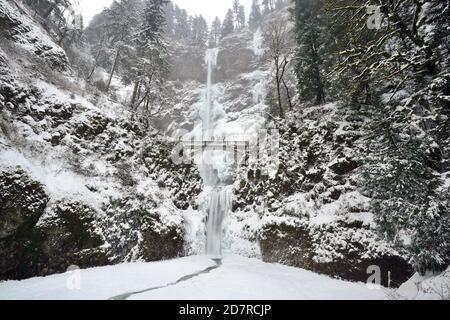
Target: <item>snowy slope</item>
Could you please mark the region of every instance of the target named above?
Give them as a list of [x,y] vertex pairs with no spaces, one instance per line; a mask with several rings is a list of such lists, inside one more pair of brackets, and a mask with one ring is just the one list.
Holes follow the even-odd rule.
[[406,282],[397,290],[393,296],[394,299],[405,300],[450,300],[450,267],[445,271],[438,275],[428,275],[422,276],[417,273],[411,279]]
[[[145,300],[160,299],[239,299],[302,299],[307,300],[324,299],[343,300],[352,299],[377,300],[386,298],[387,289],[377,290],[371,290],[363,283],[350,283],[315,274],[304,270],[273,264],[267,264],[255,259],[250,259],[232,255],[224,257],[223,264],[214,269],[215,263],[204,256],[196,256],[163,262],[124,264],[112,267],[97,268],[80,271],[80,290],[67,290],[67,283],[71,284],[75,274],[71,273],[55,275],[44,278],[35,278],[23,281],[12,281],[0,283],[0,299],[108,299],[132,292],[139,292],[158,287],[162,288],[130,296],[129,299]],[[187,280],[174,285],[168,285],[186,276]],[[210,267],[209,272],[196,274]]]

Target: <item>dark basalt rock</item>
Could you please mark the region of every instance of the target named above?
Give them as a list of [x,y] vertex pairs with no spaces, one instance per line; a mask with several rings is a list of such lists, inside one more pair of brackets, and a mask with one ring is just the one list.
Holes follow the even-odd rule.
[[335,173],[339,175],[343,175],[348,174],[357,169],[360,165],[358,162],[351,159],[339,159],[341,160],[337,161],[331,165],[330,166],[329,168]]
[[142,232],[143,237],[143,241],[141,245],[141,252],[140,254],[145,261],[157,261],[171,259],[183,256],[184,243],[183,232],[179,228],[171,227],[163,231],[156,231],[153,227],[154,223],[149,222]]
[[33,227],[37,222],[44,211],[49,200],[41,184],[33,180],[23,171],[18,169],[9,172],[5,171],[0,172],[0,240],[9,237]]
[[401,257],[397,256],[382,255],[377,257],[369,258],[362,258],[362,256],[367,250],[360,244],[355,244],[360,247],[360,252],[344,252],[344,257],[331,263],[316,263],[313,258],[314,254],[312,245],[313,241],[310,231],[306,228],[283,225],[273,225],[265,228],[261,234],[260,239],[260,244],[264,262],[279,263],[300,268],[346,280],[366,283],[372,273],[367,269],[371,266],[376,266],[380,268],[381,274],[381,285],[393,287],[397,287],[409,279],[414,273],[412,266]]
[[17,272],[23,253],[24,248],[29,244],[29,238],[35,225],[43,214],[49,200],[41,184],[33,180],[23,171],[19,169],[8,171],[2,171],[0,174],[0,280],[5,279],[16,278]]
[[305,176],[313,183],[318,183],[322,181],[324,176],[325,172],[324,170],[315,170],[311,171],[305,172]]
[[62,201],[52,206],[49,210],[51,218],[47,219],[39,224],[34,230],[30,238],[28,239],[29,243],[23,252],[23,257],[17,271],[18,278],[26,278],[36,276],[43,276],[66,271],[71,265],[75,265],[81,268],[86,268],[105,265],[109,262],[108,258],[102,246],[104,242],[103,238],[97,233],[93,224],[95,211],[84,204],[78,202]]
[[[47,209],[47,204],[49,200],[41,184],[31,179],[24,171],[18,169],[0,172],[0,280],[7,279],[22,279],[37,276],[43,276],[66,271],[69,266],[76,265],[82,268],[104,265],[108,263],[108,258],[101,246],[105,243],[102,238],[95,230],[93,222],[94,210],[79,202],[61,201]],[[53,218],[42,221],[45,210]]]
[[89,117],[89,122],[77,123],[75,130],[75,134],[78,138],[83,139],[90,141],[94,139],[99,135],[105,131],[110,122],[110,120],[104,117],[99,114],[94,114]]
[[[111,202],[105,211],[108,216],[114,215],[114,219],[109,222],[121,226],[127,226],[122,228],[115,228],[110,225],[106,225],[106,231],[113,229],[112,235],[108,236],[108,241],[110,245],[110,256],[114,256],[113,263],[118,263],[135,258],[136,254],[145,261],[156,261],[176,258],[184,255],[184,232],[180,226],[167,226],[162,223],[158,212],[160,209],[159,204],[153,198],[136,197],[126,197]],[[133,257],[129,256],[133,253]]]

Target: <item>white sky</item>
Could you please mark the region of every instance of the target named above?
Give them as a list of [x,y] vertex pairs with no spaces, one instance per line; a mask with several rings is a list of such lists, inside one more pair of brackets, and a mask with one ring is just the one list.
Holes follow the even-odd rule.
[[[225,16],[227,9],[232,7],[233,0],[172,0],[172,2],[180,7],[187,10],[190,15],[198,15],[202,14],[210,23],[217,15],[222,21]],[[112,3],[114,0],[79,0],[85,21],[86,26],[94,16]],[[248,16],[252,0],[239,0],[245,6],[247,15]]]

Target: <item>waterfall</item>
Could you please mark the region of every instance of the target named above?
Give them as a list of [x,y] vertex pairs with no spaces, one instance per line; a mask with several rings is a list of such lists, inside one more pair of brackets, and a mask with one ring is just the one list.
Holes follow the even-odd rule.
[[212,123],[211,115],[211,111],[213,104],[212,97],[213,99],[212,86],[212,78],[213,68],[217,66],[217,62],[218,48],[212,49],[207,49],[205,57],[205,62],[207,66],[207,80],[206,97],[205,114],[203,120],[203,130],[204,139],[209,140],[212,129],[211,125]]
[[[231,211],[232,199],[232,188],[224,183],[224,178],[220,174],[228,165],[226,159],[226,151],[215,151],[207,150],[203,152],[200,168],[200,172],[206,187],[209,193],[208,197],[209,202],[206,208],[207,213],[206,234],[206,255],[219,256],[222,254],[222,244],[223,222],[227,214]],[[216,121],[215,103],[213,85],[213,70],[217,65],[218,48],[213,49],[207,49],[205,56],[205,62],[207,66],[207,77],[206,96],[202,121],[203,131],[203,140],[206,141],[214,140]]]
[[223,221],[226,215],[231,211],[232,197],[232,192],[231,188],[227,187],[220,187],[212,190],[210,196],[209,208],[207,226],[207,233],[206,254],[214,256],[221,255],[222,251],[221,249],[222,239],[222,227]]

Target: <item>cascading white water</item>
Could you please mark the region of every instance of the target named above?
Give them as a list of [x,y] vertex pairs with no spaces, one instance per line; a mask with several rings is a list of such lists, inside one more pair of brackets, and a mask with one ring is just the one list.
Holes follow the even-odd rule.
[[225,216],[229,213],[231,209],[232,199],[232,193],[229,187],[219,187],[213,189],[210,195],[209,210],[207,226],[207,233],[206,254],[216,256],[221,255],[222,249],[222,233],[223,223]]
[[206,99],[205,114],[203,120],[203,135],[205,140],[209,140],[212,129],[211,125],[212,121],[211,117],[212,99],[213,94],[212,91],[212,78],[213,68],[217,66],[217,61],[218,49],[207,49],[205,57],[205,62],[207,66],[207,78]]
[[[194,105],[197,111],[193,130],[184,137],[185,144],[195,141],[194,159],[204,183],[204,187],[197,200],[199,210],[193,210],[186,214],[187,246],[188,253],[201,254],[206,252],[211,255],[220,255],[221,249],[226,253],[235,253],[253,257],[261,257],[260,249],[258,243],[254,241],[259,221],[258,211],[232,213],[233,188],[234,178],[239,161],[243,159],[243,150],[239,149],[235,156],[233,142],[248,141],[252,153],[257,146],[256,142],[260,131],[266,124],[265,114],[269,108],[266,104],[266,91],[271,73],[262,66],[249,73],[241,73],[237,79],[246,79],[245,83],[228,77],[221,83],[215,82],[216,74],[222,67],[218,48],[206,50],[204,59],[206,86],[202,86],[201,95]],[[261,56],[264,52],[263,36],[261,30],[254,35],[253,48],[255,57],[254,64],[258,67]],[[217,151],[208,150],[202,153],[199,141],[214,141]],[[253,96],[252,104],[242,109],[242,102],[247,101],[249,94]],[[229,150],[225,151],[220,147],[223,140],[228,141]],[[227,114],[226,110],[231,110],[233,114]],[[227,53],[223,52],[225,59]]]
[[[222,244],[223,223],[225,216],[230,212],[232,203],[232,189],[223,183],[223,177],[220,176],[219,171],[223,171],[223,168],[227,166],[225,151],[216,151],[208,150],[203,153],[200,167],[200,171],[205,185],[209,192],[209,202],[207,208],[208,217],[206,227],[206,255],[219,256],[222,254],[221,242]],[[206,97],[203,115],[203,141],[209,141],[214,140],[215,136],[216,116],[215,118],[213,83],[212,79],[213,75],[213,70],[217,64],[218,49],[207,49],[205,57],[205,62],[207,66],[207,78]]]

